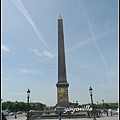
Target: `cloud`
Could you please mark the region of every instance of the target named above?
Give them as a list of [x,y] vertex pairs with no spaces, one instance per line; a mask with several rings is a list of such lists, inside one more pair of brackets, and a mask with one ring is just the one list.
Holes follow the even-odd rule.
[[22,73],[31,74],[41,74],[43,73],[36,70],[32,70],[22,69],[18,69],[18,72]]
[[1,45],[3,52],[7,53],[5,52],[9,53],[10,51],[10,46],[8,45],[4,45],[6,44],[2,45],[4,44]]
[[[105,84],[94,84],[96,85],[92,85],[92,87],[96,87],[103,90],[104,89],[109,89],[111,87]],[[89,88],[91,86],[89,85],[85,85],[81,86],[81,88]]]
[[54,58],[54,54],[50,52],[45,50],[42,52],[37,49],[30,49],[35,55],[40,56],[45,56],[50,58]]
[[[93,38],[94,37],[90,37],[90,38],[84,40],[74,45],[66,50],[66,52],[69,52],[79,48],[92,42],[93,42]],[[94,39],[95,41],[100,39],[100,38],[104,37],[116,31],[117,31],[117,29],[114,29],[110,30],[101,34],[97,36],[96,35],[96,39]],[[101,39],[101,40],[102,40],[103,39]]]
[[110,89],[112,87],[107,84],[96,84],[95,86],[98,88],[103,89],[101,90],[106,89]]
[[23,84],[23,83],[13,79],[7,78],[2,78],[3,81],[7,81],[11,83],[12,81],[15,85],[15,83],[19,84]]
[[3,93],[1,94],[13,95],[27,95],[24,93]]
[[[47,58],[45,58],[34,63],[32,64],[38,64],[36,63],[42,62],[49,59],[55,57],[53,58],[57,57],[58,53],[59,52],[54,53],[54,54],[47,51],[41,52],[37,49],[30,49],[33,53],[39,56],[43,56],[43,53],[48,53],[46,54],[44,54],[44,56],[48,54],[50,56],[47,56]],[[81,42],[80,42],[65,50],[66,52],[70,52],[84,46],[84,45],[91,44],[89,43],[93,42],[93,40],[91,36],[90,38],[86,39]],[[112,33],[116,31],[117,31],[117,29],[114,29],[104,32],[101,34],[95,37],[97,38],[94,40],[99,40],[99,39]]]
[[85,19],[88,24],[89,30],[91,34],[93,42],[95,46],[98,51],[101,58],[105,67],[106,71],[108,75],[109,80],[109,84],[110,86],[112,82],[110,74],[106,63],[105,59],[101,50],[96,41],[97,38],[96,37],[94,33],[93,27],[88,14],[87,9],[84,3],[82,2],[84,1],[79,1],[77,0],[78,4],[80,7],[84,15]]
[[[109,71],[110,76],[116,78],[118,78],[118,74],[119,74],[117,70],[111,69]],[[115,80],[115,79],[114,78],[114,80]]]
[[44,38],[38,28],[37,28],[30,15],[26,9],[21,1],[22,0],[12,0],[15,5],[20,11],[21,13],[27,20],[32,27],[34,31],[37,36],[46,47],[48,48],[47,44]]

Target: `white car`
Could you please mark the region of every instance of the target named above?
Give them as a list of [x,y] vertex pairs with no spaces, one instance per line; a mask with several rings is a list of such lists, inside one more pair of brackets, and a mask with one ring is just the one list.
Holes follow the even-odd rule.
[[10,112],[12,113],[9,113],[9,115],[14,115],[14,112]]
[[31,110],[28,112],[34,112],[36,110]]

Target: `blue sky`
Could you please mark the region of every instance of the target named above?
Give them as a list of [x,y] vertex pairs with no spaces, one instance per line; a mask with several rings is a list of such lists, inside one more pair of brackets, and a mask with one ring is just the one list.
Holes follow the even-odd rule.
[[68,89],[69,95],[69,101],[72,102],[77,100],[80,104],[90,103],[90,98],[89,91],[90,85],[93,89],[93,93],[94,103],[102,103],[102,99],[105,102],[118,102],[118,34],[118,0],[60,0],[3,0],[2,3],[2,96],[3,101],[11,100],[9,101],[22,101],[27,102],[27,97],[26,93],[28,88],[29,88],[31,92],[30,97],[30,102],[41,102],[49,106],[57,104],[57,91],[56,84],[58,80],[58,17],[61,12],[61,14],[63,19],[64,33],[65,53],[66,55],[66,62],[67,80],[70,85]]

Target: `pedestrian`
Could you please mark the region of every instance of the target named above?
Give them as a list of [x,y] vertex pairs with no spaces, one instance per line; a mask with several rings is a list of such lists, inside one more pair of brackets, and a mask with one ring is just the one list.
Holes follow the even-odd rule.
[[70,111],[66,112],[68,113],[68,116],[66,117],[70,118]]
[[112,115],[112,109],[111,111],[111,117]]
[[59,112],[59,120],[61,120],[61,109]]
[[99,113],[98,112],[100,111],[96,110],[96,114],[98,118],[99,117]]
[[106,111],[107,113],[107,117],[108,115],[108,110]]
[[99,116],[103,116],[101,110],[99,110]]
[[87,111],[88,118],[91,118],[90,115],[89,111]]

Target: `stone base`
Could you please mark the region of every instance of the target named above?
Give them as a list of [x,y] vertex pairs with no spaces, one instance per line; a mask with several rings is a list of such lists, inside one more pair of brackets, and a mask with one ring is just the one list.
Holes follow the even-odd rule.
[[[30,120],[43,119],[59,119],[59,111],[55,110],[53,111],[45,111],[47,112],[43,111],[39,112],[35,111],[37,112],[32,112],[28,115],[30,115]],[[87,113],[88,112],[84,112],[76,113],[75,114],[73,113],[67,114],[69,113],[63,113],[62,111],[61,118],[61,119],[72,118],[88,118]]]
[[64,111],[65,108],[67,108],[62,106],[58,106],[54,109],[57,111],[61,111],[59,110]]
[[[81,113],[83,114],[73,114],[67,115],[69,114],[63,114],[61,115],[61,119],[70,118],[88,118],[88,116],[86,116],[86,113]],[[59,119],[59,115],[57,114],[53,115],[43,115],[42,114],[41,119]]]

